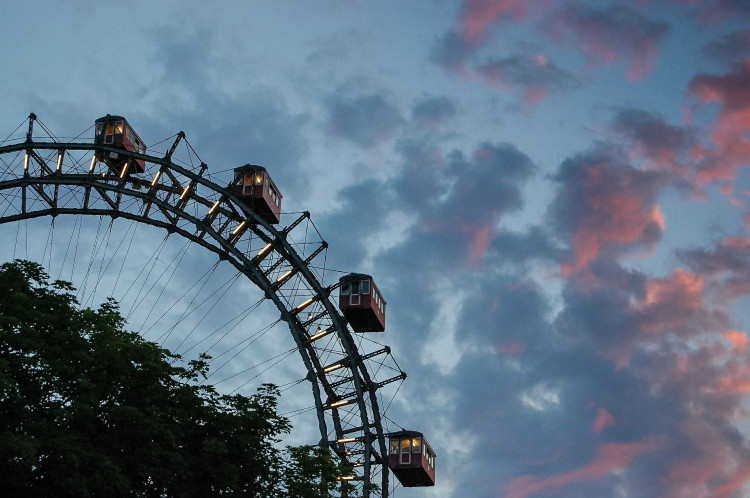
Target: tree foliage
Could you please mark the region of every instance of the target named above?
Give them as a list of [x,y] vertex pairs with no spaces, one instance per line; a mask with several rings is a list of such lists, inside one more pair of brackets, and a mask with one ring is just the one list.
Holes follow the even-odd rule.
[[264,385],[252,397],[219,394],[212,386],[194,382],[207,374],[208,362],[205,356],[181,366],[177,355],[126,330],[116,302],[110,300],[95,310],[79,308],[71,283],[51,281],[40,265],[19,260],[0,266],[0,487],[10,496],[44,497],[129,496],[149,497],[230,496],[319,498],[333,496],[337,477],[343,473],[325,449],[309,447],[279,449],[279,437],[291,429],[289,421],[276,413],[278,392],[273,385]]

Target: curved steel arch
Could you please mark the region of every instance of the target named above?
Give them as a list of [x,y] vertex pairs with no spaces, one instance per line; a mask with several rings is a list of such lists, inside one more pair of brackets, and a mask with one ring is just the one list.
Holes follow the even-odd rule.
[[[31,137],[35,115],[30,115],[27,141],[0,147],[0,223],[9,223],[26,219],[64,214],[121,217],[160,228],[179,235],[217,254],[250,279],[276,306],[288,326],[304,364],[313,393],[322,445],[330,447],[344,464],[352,466],[352,479],[360,484],[365,497],[369,495],[373,477],[380,474],[380,493],[385,498],[388,494],[387,447],[376,393],[381,386],[405,379],[406,374],[396,366],[394,375],[383,380],[374,379],[367,367],[371,359],[391,356],[388,347],[365,353],[359,351],[344,319],[328,297],[337,285],[324,286],[310,267],[310,262],[328,246],[324,240],[309,254],[302,256],[288,239],[291,232],[310,215],[306,212],[281,231],[258,216],[231,192],[232,183],[223,187],[204,177],[207,166],[202,162],[196,172],[172,162],[172,153],[184,135],[181,131],[168,153],[158,157],[90,143],[34,142]],[[127,173],[130,163],[137,159],[159,167],[153,179]],[[295,284],[292,292],[285,292],[293,280]]]

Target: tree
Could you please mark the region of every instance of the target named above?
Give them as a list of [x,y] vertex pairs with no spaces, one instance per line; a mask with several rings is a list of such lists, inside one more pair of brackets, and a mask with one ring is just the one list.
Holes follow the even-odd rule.
[[96,310],[79,308],[71,283],[53,281],[37,263],[17,260],[0,266],[0,488],[9,496],[43,497],[130,496],[148,497],[229,496],[322,498],[333,496],[336,480],[343,473],[327,450],[310,447],[279,449],[279,437],[291,429],[289,421],[276,413],[278,392],[273,385],[263,385],[253,397],[220,394],[211,386],[195,382],[208,372],[208,357],[203,356],[180,367],[179,356],[124,329],[125,323],[113,299],[103,304]]

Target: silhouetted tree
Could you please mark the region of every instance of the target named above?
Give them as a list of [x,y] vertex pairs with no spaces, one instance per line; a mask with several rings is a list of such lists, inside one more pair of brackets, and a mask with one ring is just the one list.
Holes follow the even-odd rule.
[[95,310],[79,308],[71,283],[51,280],[40,265],[19,260],[0,266],[0,487],[3,496],[46,497],[132,496],[145,497],[194,497],[229,496],[319,498],[332,496],[341,470],[326,450],[310,447],[279,449],[279,437],[291,429],[289,421],[276,413],[278,392],[273,385],[263,385],[253,397],[220,394],[211,386],[195,382],[207,374],[209,357],[203,356],[180,367],[177,355],[124,329],[125,322],[112,299]]

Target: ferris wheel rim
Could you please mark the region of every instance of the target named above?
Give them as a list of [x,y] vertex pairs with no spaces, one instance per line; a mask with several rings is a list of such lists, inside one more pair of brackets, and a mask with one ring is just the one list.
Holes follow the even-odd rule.
[[[86,142],[37,142],[30,139],[26,141],[0,147],[0,155],[24,153],[26,158],[40,163],[40,174],[32,175],[27,167],[21,176],[0,180],[0,194],[15,189],[27,193],[29,188],[41,194],[47,187],[56,191],[60,186],[98,191],[104,198],[110,193],[118,199],[106,208],[59,206],[56,198],[42,199],[49,204],[45,209],[27,210],[25,203],[21,212],[0,215],[0,225],[33,218],[55,217],[61,214],[80,216],[94,215],[128,219],[175,233],[227,260],[273,301],[289,328],[307,371],[314,396],[322,444],[332,449],[343,459],[350,439],[364,447],[364,471],[361,477],[365,485],[371,484],[372,464],[381,466],[381,496],[388,495],[388,480],[387,449],[376,392],[380,386],[370,378],[370,374],[344,319],[328,297],[338,285],[324,286],[310,269],[310,261],[299,254],[286,238],[292,226],[310,214],[306,212],[293,223],[279,230],[251,210],[244,208],[241,200],[234,195],[229,187],[224,187],[202,176],[205,170],[203,162],[198,173],[174,163],[169,156],[159,157]],[[238,226],[244,225],[266,242],[270,252],[276,252],[311,285],[316,300],[328,315],[344,349],[347,365],[352,374],[354,390],[349,396],[359,408],[362,425],[354,430],[342,426],[339,414],[339,408],[323,398],[320,382],[322,377],[323,391],[335,391],[325,386],[325,367],[313,348],[308,347],[311,337],[300,324],[299,313],[289,308],[277,293],[283,287],[269,281],[254,259],[242,253],[208,221],[187,211],[188,202],[172,203],[154,194],[155,181],[123,174],[118,180],[113,172],[107,175],[88,174],[69,174],[45,164],[45,159],[39,151],[57,151],[60,157],[71,151],[93,153],[94,157],[115,153],[129,161],[140,160],[159,166],[159,172],[186,180],[185,196],[192,203],[206,208],[218,202],[198,192],[207,190],[226,204],[221,214]],[[122,197],[139,200],[174,216],[174,224],[120,208]],[[333,423],[335,441],[328,440],[327,411]],[[191,231],[175,221],[185,221],[197,231]],[[216,243],[207,242],[206,235]],[[406,378],[402,370],[400,379]],[[353,432],[361,435],[352,437]]]

